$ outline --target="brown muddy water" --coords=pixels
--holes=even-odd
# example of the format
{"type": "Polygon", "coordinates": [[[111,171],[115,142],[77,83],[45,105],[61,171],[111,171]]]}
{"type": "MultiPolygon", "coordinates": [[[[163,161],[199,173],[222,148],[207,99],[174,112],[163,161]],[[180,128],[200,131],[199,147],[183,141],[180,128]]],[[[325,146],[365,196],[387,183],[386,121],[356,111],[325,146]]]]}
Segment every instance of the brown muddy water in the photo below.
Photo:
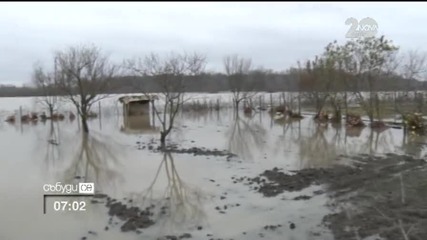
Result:
{"type": "Polygon", "coordinates": [[[424,139],[420,137],[405,139],[402,130],[391,128],[379,133],[366,128],[357,132],[350,132],[340,126],[319,126],[308,116],[301,121],[289,122],[276,121],[266,112],[259,112],[248,118],[243,113],[236,120],[231,110],[209,111],[204,113],[185,112],[178,117],[175,129],[169,139],[169,144],[179,150],[166,153],[156,151],[159,135],[158,122],[152,119],[132,120],[125,124],[116,98],[103,102],[101,118],[90,120],[91,135],[84,137],[79,130],[79,122],[67,120],[53,123],[21,124],[11,124],[4,122],[5,118],[22,106],[26,109],[34,109],[36,105],[30,98],[0,99],[0,207],[2,215],[0,222],[0,240],[46,239],[59,240],[96,239],[157,239],[165,236],[198,239],[307,239],[332,240],[337,233],[337,229],[331,231],[323,222],[324,217],[335,212],[331,207],[331,196],[323,184],[310,184],[301,189],[283,191],[275,197],[266,197],[239,179],[245,177],[254,178],[266,170],[277,168],[286,173],[296,170],[324,168],[334,165],[352,165],[354,161],[350,158],[341,157],[363,154],[382,155],[388,153],[409,154],[419,158],[425,157],[424,139]],[[56,183],[69,184],[83,182],[94,182],[96,191],[120,202],[143,209],[152,207],[159,210],[149,217],[154,223],[137,231],[122,232],[126,219],[110,216],[106,198],[100,198],[96,204],[91,197],[69,198],[48,198],[46,205],[46,214],[43,213],[43,185],[56,183]],[[82,201],[86,203],[85,211],[54,211],[54,200],[82,201]],[[216,153],[224,151],[224,155],[216,153]]]}

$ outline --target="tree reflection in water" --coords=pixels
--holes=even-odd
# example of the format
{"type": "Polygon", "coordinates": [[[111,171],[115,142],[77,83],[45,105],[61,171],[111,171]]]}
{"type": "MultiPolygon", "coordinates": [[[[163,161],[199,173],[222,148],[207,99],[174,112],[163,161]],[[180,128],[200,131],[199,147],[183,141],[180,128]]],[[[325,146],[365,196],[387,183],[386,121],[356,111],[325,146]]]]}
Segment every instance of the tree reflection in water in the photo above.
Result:
{"type": "Polygon", "coordinates": [[[372,155],[387,152],[385,153],[394,152],[394,146],[393,137],[391,131],[387,130],[379,130],[369,129],[369,134],[364,143],[360,145],[362,146],[358,153],[364,153],[362,152],[372,155]]]}
{"type": "Polygon", "coordinates": [[[286,154],[292,151],[300,141],[301,137],[301,121],[303,120],[297,119],[292,119],[288,118],[276,120],[275,121],[272,117],[272,122],[276,123],[277,125],[281,125],[283,128],[283,134],[278,137],[278,140],[276,144],[274,144],[273,152],[276,154],[284,149],[285,149],[285,153],[280,153],[282,154],[286,154]]]}
{"type": "Polygon", "coordinates": [[[299,154],[300,159],[301,163],[300,168],[315,167],[324,167],[330,165],[339,153],[344,151],[344,149],[340,149],[340,144],[336,142],[339,141],[339,137],[336,135],[341,133],[336,131],[329,142],[326,136],[328,130],[328,126],[322,126],[312,121],[315,125],[310,128],[312,131],[308,137],[304,137],[300,139],[299,154]]]}
{"type": "Polygon", "coordinates": [[[420,158],[421,158],[425,157],[426,153],[427,139],[427,135],[422,135],[411,132],[404,131],[402,144],[401,147],[402,151],[403,151],[407,154],[420,158]]]}
{"type": "Polygon", "coordinates": [[[381,131],[376,131],[369,128],[365,129],[370,132],[367,135],[363,134],[363,129],[357,129],[359,132],[357,137],[349,137],[348,127],[345,131],[346,131],[343,136],[343,126],[337,125],[331,125],[333,130],[328,127],[316,125],[310,128],[312,131],[308,137],[304,137],[300,139],[299,155],[301,162],[301,168],[308,167],[324,167],[333,163],[334,160],[340,155],[351,155],[363,153],[374,155],[389,152],[394,152],[393,135],[391,131],[384,129],[381,131]]]}
{"type": "Polygon", "coordinates": [[[110,192],[115,190],[118,184],[122,183],[125,180],[119,172],[120,163],[116,154],[120,152],[118,144],[104,135],[99,135],[94,132],[90,133],[81,133],[80,141],[77,149],[68,168],[64,172],[64,183],[71,183],[77,180],[80,182],[94,182],[96,191],[106,192],[110,192]]]}
{"type": "Polygon", "coordinates": [[[61,165],[62,150],[60,142],[60,128],[58,122],[50,121],[44,124],[47,128],[47,132],[44,127],[35,129],[36,133],[35,135],[37,139],[34,143],[35,156],[37,156],[37,159],[40,159],[44,161],[42,165],[44,171],[48,174],[53,172],[61,165]]]}
{"type": "Polygon", "coordinates": [[[60,148],[57,146],[60,144],[59,139],[59,126],[57,122],[56,124],[52,121],[50,121],[46,147],[44,159],[48,168],[52,167],[54,168],[56,163],[59,161],[61,155],[60,152],[60,148]]]}
{"type": "Polygon", "coordinates": [[[163,153],[163,157],[156,172],[153,180],[147,189],[140,193],[133,193],[130,195],[130,199],[141,208],[145,208],[149,206],[153,205],[159,208],[155,213],[154,218],[163,234],[166,231],[172,231],[186,224],[199,224],[206,220],[206,214],[203,207],[203,202],[214,197],[204,192],[201,188],[187,184],[180,176],[171,153],[163,153]],[[166,183],[163,185],[159,184],[160,175],[164,175],[166,179],[166,183]],[[158,190],[162,188],[162,192],[158,190]]]}
{"type": "Polygon", "coordinates": [[[266,143],[266,132],[265,128],[258,124],[253,121],[253,119],[242,119],[237,115],[234,120],[230,128],[225,132],[228,137],[228,151],[238,155],[240,159],[249,160],[253,160],[254,155],[254,151],[259,151],[265,147],[266,143]]]}

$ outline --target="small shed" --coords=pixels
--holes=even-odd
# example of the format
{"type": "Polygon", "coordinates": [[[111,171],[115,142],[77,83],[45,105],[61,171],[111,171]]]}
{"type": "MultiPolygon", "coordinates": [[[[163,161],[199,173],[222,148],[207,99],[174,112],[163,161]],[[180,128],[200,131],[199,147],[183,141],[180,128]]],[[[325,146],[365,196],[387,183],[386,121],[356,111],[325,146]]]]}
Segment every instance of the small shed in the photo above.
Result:
{"type": "Polygon", "coordinates": [[[129,134],[146,134],[157,133],[159,132],[159,128],[154,125],[155,124],[151,122],[149,115],[143,115],[139,116],[129,116],[124,118],[123,124],[120,129],[122,133],[129,134]]]}
{"type": "Polygon", "coordinates": [[[153,104],[154,100],[158,99],[156,95],[138,95],[136,96],[124,96],[119,98],[119,100],[123,105],[123,114],[126,116],[134,116],[141,115],[150,114],[150,102],[153,104]]]}
{"type": "Polygon", "coordinates": [[[123,126],[121,127],[121,131],[127,134],[132,134],[153,133],[158,132],[158,128],[155,127],[154,114],[153,110],[150,114],[150,103],[154,105],[154,101],[159,98],[155,95],[150,95],[145,95],[123,96],[118,99],[123,105],[123,126]]]}

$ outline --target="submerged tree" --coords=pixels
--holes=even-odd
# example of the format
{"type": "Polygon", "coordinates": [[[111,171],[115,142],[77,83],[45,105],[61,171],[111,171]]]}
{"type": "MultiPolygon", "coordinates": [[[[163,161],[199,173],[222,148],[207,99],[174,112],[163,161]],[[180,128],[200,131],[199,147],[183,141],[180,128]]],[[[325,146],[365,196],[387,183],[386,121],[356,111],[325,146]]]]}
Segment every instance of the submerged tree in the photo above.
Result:
{"type": "Polygon", "coordinates": [[[254,89],[249,89],[251,84],[249,82],[249,74],[251,71],[252,61],[249,59],[242,58],[237,55],[232,55],[224,57],[223,62],[229,86],[231,90],[233,98],[233,105],[238,113],[239,106],[242,101],[247,99],[251,97],[256,94],[253,92],[248,91],[254,89]]]}
{"type": "MultiPolygon", "coordinates": [[[[417,86],[413,80],[422,80],[425,75],[427,71],[427,54],[420,52],[412,50],[412,51],[407,52],[404,56],[402,60],[403,64],[401,66],[401,74],[407,81],[411,81],[413,84],[410,85],[407,92],[412,92],[414,96],[415,109],[412,109],[422,114],[424,104],[424,93],[419,91],[417,86]]],[[[404,108],[402,105],[398,107],[404,108]]]]}
{"type": "Polygon", "coordinates": [[[332,84],[331,77],[331,72],[332,66],[330,66],[330,62],[325,59],[321,57],[316,56],[314,60],[305,62],[305,69],[302,69],[300,81],[300,86],[306,93],[306,98],[313,103],[314,103],[316,112],[315,118],[319,118],[329,96],[329,92],[331,89],[332,84]]]}
{"type": "Polygon", "coordinates": [[[173,52],[168,55],[163,57],[153,53],[142,58],[127,61],[127,67],[137,74],[154,79],[157,86],[160,90],[160,99],[163,103],[163,109],[157,109],[153,103],[153,109],[157,117],[161,124],[160,141],[163,147],[165,144],[166,138],[174,127],[175,118],[185,102],[184,96],[186,87],[185,78],[197,77],[204,71],[206,64],[206,57],[203,55],[198,53],[190,54],[178,54],[173,52]]]}
{"type": "Polygon", "coordinates": [[[400,49],[383,36],[378,38],[375,37],[361,38],[347,42],[342,48],[340,53],[345,57],[344,66],[346,71],[350,73],[354,78],[349,82],[349,86],[354,93],[358,102],[367,114],[371,123],[374,122],[375,116],[377,119],[381,119],[380,110],[380,102],[378,90],[381,89],[380,83],[388,78],[387,63],[396,53],[400,49]],[[366,88],[368,95],[367,97],[363,92],[366,88]]]}
{"type": "Polygon", "coordinates": [[[38,102],[44,106],[48,110],[49,116],[52,116],[55,111],[57,111],[59,104],[58,90],[55,85],[55,80],[57,76],[57,72],[46,72],[39,63],[35,63],[32,78],[33,83],[41,92],[42,96],[38,98],[38,102]]]}
{"type": "Polygon", "coordinates": [[[107,93],[111,86],[111,82],[118,72],[118,67],[110,62],[109,58],[102,53],[101,49],[95,46],[87,45],[82,45],[69,48],[63,51],[59,51],[55,53],[54,64],[58,75],[55,79],[56,86],[75,107],[79,116],[80,116],[84,132],[88,134],[89,130],[87,121],[91,106],[95,103],[107,97],[107,93]]]}
{"type": "Polygon", "coordinates": [[[348,83],[350,76],[345,70],[345,66],[346,52],[342,52],[342,46],[340,46],[336,40],[326,46],[325,51],[323,55],[327,64],[328,77],[330,82],[329,102],[334,111],[334,115],[332,120],[335,122],[341,122],[342,112],[342,108],[344,107],[346,116],[348,113],[348,83]]]}

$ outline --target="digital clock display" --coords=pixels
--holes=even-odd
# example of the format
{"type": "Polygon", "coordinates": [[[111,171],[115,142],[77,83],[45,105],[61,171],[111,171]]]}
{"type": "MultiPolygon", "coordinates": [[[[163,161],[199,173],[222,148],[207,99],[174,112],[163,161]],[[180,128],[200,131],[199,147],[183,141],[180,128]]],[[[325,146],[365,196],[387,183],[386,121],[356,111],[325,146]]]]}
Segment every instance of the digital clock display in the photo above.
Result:
{"type": "Polygon", "coordinates": [[[52,210],[52,202],[48,201],[49,198],[54,198],[58,199],[53,202],[53,212],[86,212],[87,201],[83,201],[82,198],[91,197],[95,196],[94,191],[95,193],[94,183],[88,183],[68,184],[61,184],[61,182],[57,182],[56,184],[44,184],[43,187],[44,192],[43,197],[43,214],[46,214],[47,210],[52,210]],[[73,199],[71,200],[65,200],[67,199],[73,199]]]}
{"type": "Polygon", "coordinates": [[[86,211],[86,202],[84,201],[54,201],[53,206],[54,211],[86,211]]]}

